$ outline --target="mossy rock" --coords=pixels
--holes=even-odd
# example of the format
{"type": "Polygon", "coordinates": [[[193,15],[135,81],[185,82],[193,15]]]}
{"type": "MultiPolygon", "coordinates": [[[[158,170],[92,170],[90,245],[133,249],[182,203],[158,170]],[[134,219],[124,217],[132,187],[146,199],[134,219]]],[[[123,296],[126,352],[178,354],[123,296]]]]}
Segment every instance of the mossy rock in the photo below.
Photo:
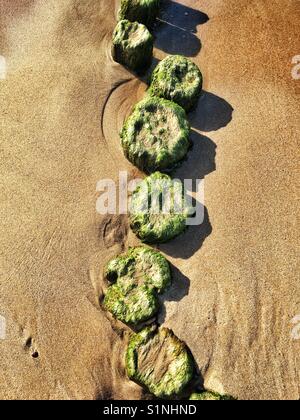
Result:
{"type": "Polygon", "coordinates": [[[114,60],[134,71],[142,71],[151,64],[153,53],[153,37],[145,25],[135,22],[131,22],[127,20],[122,20],[117,25],[114,31],[113,38],[113,49],[112,51],[114,60]]]}
{"type": "Polygon", "coordinates": [[[188,205],[183,189],[183,184],[178,180],[172,180],[168,175],[156,172],[142,181],[133,193],[130,200],[129,209],[129,216],[131,229],[143,242],[152,244],[155,243],[164,243],[176,237],[185,231],[187,227],[187,219],[194,214],[194,210],[188,205]]]}
{"type": "Polygon", "coordinates": [[[230,400],[235,400],[233,397],[225,395],[221,395],[215,392],[207,391],[205,391],[201,393],[193,393],[190,398],[190,400],[195,400],[193,401],[200,400],[205,401],[205,400],[209,401],[209,400],[213,401],[230,400]]]}
{"type": "Polygon", "coordinates": [[[149,248],[143,247],[131,248],[127,253],[112,260],[108,263],[105,269],[105,276],[107,280],[111,285],[108,289],[104,301],[104,307],[117,319],[127,324],[135,326],[150,319],[155,316],[159,308],[158,295],[164,292],[171,284],[171,273],[169,263],[162,254],[149,248]]]}
{"type": "Polygon", "coordinates": [[[115,318],[127,324],[135,326],[152,318],[158,312],[159,306],[158,300],[156,294],[154,294],[152,289],[150,289],[145,286],[141,286],[132,290],[129,292],[124,294],[118,285],[113,285],[108,290],[104,302],[105,308],[112,313],[115,318]]]}
{"type": "Polygon", "coordinates": [[[157,329],[154,325],[143,330],[138,334],[133,335],[128,346],[126,357],[126,369],[129,378],[147,389],[158,398],[172,398],[181,394],[192,379],[194,372],[194,365],[192,357],[185,343],[179,340],[170,329],[163,328],[157,329]]]}
{"type": "Polygon", "coordinates": [[[181,161],[185,158],[191,145],[189,137],[190,131],[190,126],[183,108],[173,102],[159,98],[146,98],[137,104],[132,113],[125,123],[121,133],[122,146],[125,154],[129,161],[146,173],[152,173],[156,171],[167,171],[172,169],[181,161]]]}
{"type": "Polygon", "coordinates": [[[175,56],[169,56],[160,62],[152,74],[151,83],[149,90],[150,95],[164,98],[175,102],[185,109],[187,111],[189,111],[195,107],[202,91],[203,79],[200,69],[190,59],[177,55],[175,56]]]}
{"type": "Polygon", "coordinates": [[[138,286],[145,285],[152,289],[156,289],[158,293],[162,293],[171,285],[171,272],[169,263],[162,254],[148,247],[141,246],[141,247],[130,248],[128,252],[111,260],[107,265],[105,269],[105,276],[108,282],[119,285],[125,293],[138,286]]]}
{"type": "Polygon", "coordinates": [[[121,7],[119,13],[119,20],[126,19],[133,22],[136,21],[144,24],[149,27],[152,26],[157,16],[158,16],[160,4],[160,0],[121,0],[121,7]]]}

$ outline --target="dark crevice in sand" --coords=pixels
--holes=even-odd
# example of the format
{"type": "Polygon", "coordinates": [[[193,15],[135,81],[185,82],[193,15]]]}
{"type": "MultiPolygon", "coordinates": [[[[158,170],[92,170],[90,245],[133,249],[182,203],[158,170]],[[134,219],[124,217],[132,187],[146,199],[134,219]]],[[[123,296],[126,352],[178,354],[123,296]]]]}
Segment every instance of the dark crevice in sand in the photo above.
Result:
{"type": "Polygon", "coordinates": [[[30,337],[26,340],[25,347],[26,348],[30,348],[32,345],[32,337],[30,337]]]}
{"type": "MultiPolygon", "coordinates": [[[[28,336],[28,338],[26,338],[24,346],[24,350],[30,354],[33,359],[38,359],[40,355],[39,356],[39,352],[36,347],[34,343],[34,340],[32,336],[28,336]]],[[[22,331],[23,335],[25,332],[25,331],[23,328],[22,331]]]]}

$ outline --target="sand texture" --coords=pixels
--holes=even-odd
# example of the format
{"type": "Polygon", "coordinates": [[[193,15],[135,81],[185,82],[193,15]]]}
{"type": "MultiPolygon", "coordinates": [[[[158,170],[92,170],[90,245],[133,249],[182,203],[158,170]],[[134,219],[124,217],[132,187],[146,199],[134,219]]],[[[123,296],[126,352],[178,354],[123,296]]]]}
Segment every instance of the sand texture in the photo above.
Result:
{"type": "MultiPolygon", "coordinates": [[[[0,399],[136,399],[148,397],[140,387],[126,379],[123,356],[128,337],[127,330],[104,312],[98,301],[103,294],[102,269],[109,259],[139,242],[129,230],[126,216],[102,216],[96,213],[96,183],[103,178],[118,180],[119,170],[128,170],[132,177],[139,173],[123,156],[118,134],[124,119],[146,90],[145,77],[137,77],[111,59],[111,38],[115,23],[115,5],[113,0],[0,0],[0,54],[7,59],[7,77],[0,81],[0,189],[1,193],[0,236],[0,321],[6,319],[6,335],[0,337],[0,399]]],[[[200,67],[204,77],[204,93],[196,110],[189,115],[194,146],[188,159],[175,174],[182,178],[205,179],[205,221],[202,226],[192,227],[182,236],[159,248],[173,265],[174,284],[163,298],[159,320],[189,346],[196,360],[201,378],[207,388],[243,399],[300,399],[300,342],[294,334],[292,321],[300,312],[299,259],[299,216],[297,202],[299,194],[299,104],[300,81],[292,79],[292,58],[299,53],[299,28],[300,6],[298,0],[181,0],[177,3],[166,1],[161,24],[156,27],[155,63],[169,54],[183,54],[193,59],[200,67]]]]}

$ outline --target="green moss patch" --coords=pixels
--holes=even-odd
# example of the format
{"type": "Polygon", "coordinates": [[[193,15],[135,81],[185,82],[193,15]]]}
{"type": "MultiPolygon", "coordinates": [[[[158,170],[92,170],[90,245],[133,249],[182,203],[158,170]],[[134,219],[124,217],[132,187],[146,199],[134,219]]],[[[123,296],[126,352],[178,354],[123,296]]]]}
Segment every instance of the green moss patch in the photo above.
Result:
{"type": "Polygon", "coordinates": [[[186,156],[191,144],[189,139],[190,127],[186,117],[185,111],[179,106],[173,102],[158,98],[146,98],[136,105],[133,112],[125,123],[121,134],[122,146],[125,154],[129,161],[142,170],[148,173],[156,171],[166,171],[171,169],[186,156]]]}
{"type": "Polygon", "coordinates": [[[174,238],[182,233],[186,230],[188,217],[193,216],[193,210],[188,206],[184,196],[183,185],[180,181],[172,179],[167,175],[156,172],[142,181],[133,193],[130,202],[129,215],[131,228],[136,235],[144,242],[149,243],[164,243],[174,238]]]}
{"type": "Polygon", "coordinates": [[[149,94],[153,96],[161,97],[175,102],[185,109],[186,111],[190,111],[196,105],[202,90],[203,79],[199,68],[190,59],[177,55],[167,57],[158,64],[152,75],[151,85],[149,89],[149,94]]]}
{"type": "Polygon", "coordinates": [[[151,64],[153,52],[153,38],[146,26],[137,22],[131,22],[127,20],[121,20],[116,27],[113,36],[113,56],[114,60],[134,71],[142,71],[151,64]]]}
{"type": "Polygon", "coordinates": [[[180,395],[191,380],[194,372],[194,366],[192,358],[186,345],[175,336],[171,330],[164,328],[148,327],[138,334],[132,336],[126,354],[126,367],[127,373],[130,379],[145,387],[158,398],[171,398],[180,395]]]}
{"type": "Polygon", "coordinates": [[[148,320],[155,316],[159,308],[158,301],[158,294],[162,293],[170,286],[171,280],[171,273],[169,264],[162,254],[146,247],[131,248],[127,253],[112,260],[107,264],[105,271],[105,276],[107,280],[111,285],[108,289],[104,301],[104,305],[107,310],[112,313],[115,318],[127,324],[136,325],[148,320]]]}
{"type": "Polygon", "coordinates": [[[126,19],[133,22],[136,21],[144,24],[149,27],[152,26],[159,12],[160,0],[121,0],[121,7],[119,13],[119,20],[126,19]]]}

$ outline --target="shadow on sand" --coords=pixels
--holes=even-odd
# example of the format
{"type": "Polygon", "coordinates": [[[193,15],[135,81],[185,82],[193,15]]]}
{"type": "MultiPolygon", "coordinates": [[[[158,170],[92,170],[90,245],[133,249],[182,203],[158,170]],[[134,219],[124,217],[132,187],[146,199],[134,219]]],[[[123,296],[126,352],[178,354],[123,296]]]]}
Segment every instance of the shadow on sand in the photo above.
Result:
{"type": "MultiPolygon", "coordinates": [[[[205,92],[201,99],[197,108],[191,115],[192,129],[191,134],[191,138],[193,145],[192,149],[189,153],[187,158],[183,163],[172,175],[183,182],[185,180],[192,180],[194,187],[192,192],[195,193],[200,182],[209,174],[216,170],[216,161],[217,145],[209,138],[201,134],[195,130],[208,131],[216,130],[229,124],[232,119],[233,109],[229,103],[215,95],[205,92]]],[[[178,258],[187,259],[194,255],[202,246],[206,238],[212,233],[213,229],[210,222],[207,208],[202,204],[197,202],[198,208],[203,214],[203,220],[202,224],[194,226],[189,226],[186,232],[169,243],[161,245],[159,248],[168,255],[174,258],[178,258]]]]}
{"type": "Polygon", "coordinates": [[[166,318],[166,313],[165,302],[180,302],[183,298],[189,294],[190,286],[190,281],[187,277],[182,274],[178,268],[171,264],[172,278],[172,284],[171,288],[164,293],[160,298],[160,310],[158,318],[158,322],[161,326],[165,322],[166,318]]]}
{"type": "Polygon", "coordinates": [[[212,227],[210,222],[208,213],[207,208],[200,203],[198,203],[199,212],[203,212],[203,221],[201,225],[193,226],[188,227],[185,233],[174,239],[172,242],[160,245],[159,250],[171,257],[175,258],[188,259],[194,255],[202,246],[205,240],[212,232],[212,227]]]}
{"type": "Polygon", "coordinates": [[[198,26],[204,24],[209,20],[208,16],[200,11],[183,5],[170,0],[164,0],[162,4],[162,10],[156,26],[155,34],[156,38],[155,47],[169,54],[179,54],[191,57],[193,57],[197,55],[201,49],[201,42],[196,35],[198,26]]]}
{"type": "Polygon", "coordinates": [[[198,104],[197,108],[189,115],[189,119],[192,127],[196,130],[205,132],[216,131],[227,126],[231,122],[234,109],[226,100],[221,98],[214,94],[209,92],[203,91],[198,104]]]}

